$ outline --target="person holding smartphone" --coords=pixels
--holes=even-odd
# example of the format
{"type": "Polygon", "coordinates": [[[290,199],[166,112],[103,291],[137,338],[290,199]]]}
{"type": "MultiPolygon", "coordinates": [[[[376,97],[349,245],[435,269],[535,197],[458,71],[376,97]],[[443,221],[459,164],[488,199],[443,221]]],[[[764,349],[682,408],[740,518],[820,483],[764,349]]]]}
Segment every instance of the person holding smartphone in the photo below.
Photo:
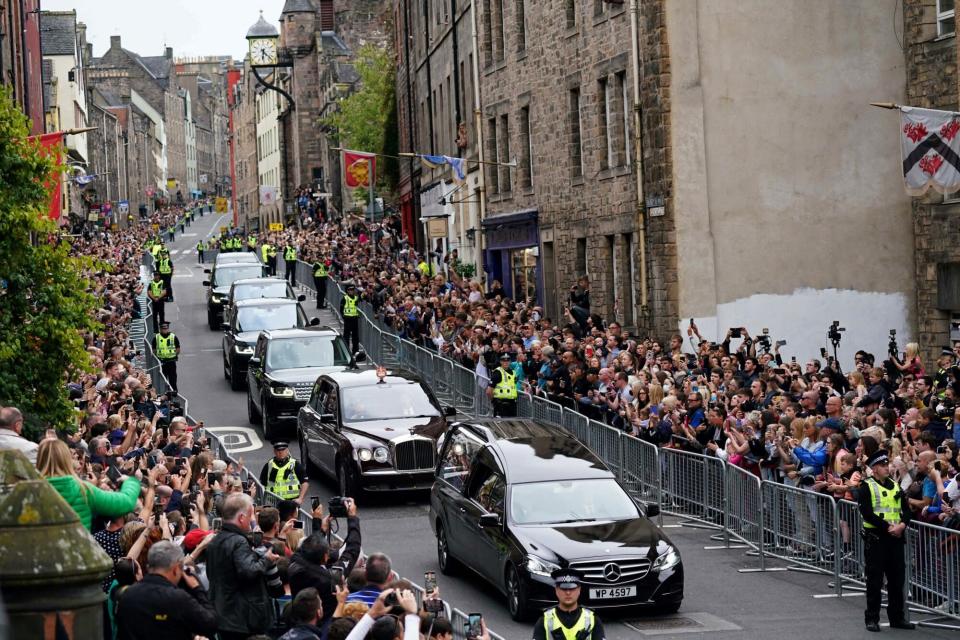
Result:
{"type": "Polygon", "coordinates": [[[557,606],[546,610],[533,627],[532,640],[553,640],[557,631],[563,638],[578,638],[584,640],[605,640],[605,634],[602,623],[593,611],[579,605],[583,575],[580,571],[572,568],[554,570],[551,576],[555,583],[555,590],[558,601],[557,606]]]}

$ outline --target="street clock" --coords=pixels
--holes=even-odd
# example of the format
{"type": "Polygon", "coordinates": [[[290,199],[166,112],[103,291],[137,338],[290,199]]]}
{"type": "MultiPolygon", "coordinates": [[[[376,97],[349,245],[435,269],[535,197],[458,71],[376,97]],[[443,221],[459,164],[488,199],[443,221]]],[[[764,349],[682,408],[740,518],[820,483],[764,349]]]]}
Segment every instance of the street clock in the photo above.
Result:
{"type": "Polygon", "coordinates": [[[261,13],[259,19],[248,31],[246,37],[248,41],[251,66],[260,67],[278,66],[279,58],[279,45],[280,35],[276,28],[266,21],[261,13]]]}

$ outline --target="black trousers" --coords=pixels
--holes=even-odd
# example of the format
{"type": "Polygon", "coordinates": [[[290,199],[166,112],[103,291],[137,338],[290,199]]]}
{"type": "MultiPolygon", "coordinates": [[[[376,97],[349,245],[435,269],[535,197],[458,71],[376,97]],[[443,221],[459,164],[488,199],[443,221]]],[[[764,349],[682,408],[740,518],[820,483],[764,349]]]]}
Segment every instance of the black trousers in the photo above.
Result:
{"type": "Polygon", "coordinates": [[[269,270],[269,274],[272,276],[276,276],[276,264],[277,260],[276,256],[268,257],[267,262],[269,270]]]}
{"type": "Polygon", "coordinates": [[[326,307],[326,301],[325,301],[327,282],[328,277],[322,277],[314,275],[314,282],[317,295],[317,308],[321,309],[326,307]]]}
{"type": "Polygon", "coordinates": [[[198,250],[198,263],[204,263],[204,250],[200,249],[202,250],[198,250]]]}
{"type": "Polygon", "coordinates": [[[516,400],[493,400],[492,403],[494,415],[496,417],[515,417],[517,414],[517,404],[516,400]]]}
{"type": "Polygon", "coordinates": [[[159,333],[159,324],[165,320],[165,303],[162,301],[152,301],[152,309],[153,327],[154,333],[159,333]]]}
{"type": "Polygon", "coordinates": [[[161,370],[169,383],[171,389],[174,393],[178,390],[177,381],[177,360],[161,360],[161,370]]]}
{"type": "Polygon", "coordinates": [[[879,618],[882,599],[881,592],[885,576],[887,585],[887,613],[890,623],[905,620],[904,611],[904,592],[905,570],[904,541],[866,532],[865,537],[864,556],[866,580],[866,598],[865,623],[879,622],[879,618]]]}
{"type": "Polygon", "coordinates": [[[343,321],[343,338],[346,345],[351,345],[351,354],[354,354],[358,352],[360,347],[359,328],[359,316],[350,317],[344,316],[343,321]]]}
{"type": "Polygon", "coordinates": [[[285,260],[286,276],[291,285],[296,285],[296,267],[297,263],[294,259],[294,261],[285,260]]]}
{"type": "Polygon", "coordinates": [[[172,277],[172,273],[168,274],[161,274],[161,279],[168,294],[166,301],[172,301],[173,299],[172,277]]]}

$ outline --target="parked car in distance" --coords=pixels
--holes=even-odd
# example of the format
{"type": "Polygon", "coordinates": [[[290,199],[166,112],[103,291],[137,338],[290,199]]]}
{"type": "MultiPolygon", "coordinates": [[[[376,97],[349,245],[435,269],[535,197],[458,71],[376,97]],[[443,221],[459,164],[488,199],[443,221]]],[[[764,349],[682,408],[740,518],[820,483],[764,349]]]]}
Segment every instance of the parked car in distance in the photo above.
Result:
{"type": "Polygon", "coordinates": [[[285,329],[262,331],[258,337],[252,357],[248,363],[247,384],[247,401],[248,417],[251,423],[261,425],[264,436],[269,440],[279,434],[285,422],[295,424],[299,410],[308,400],[315,382],[320,375],[355,367],[357,362],[365,361],[366,355],[362,352],[352,356],[340,335],[330,327],[318,326],[305,329],[285,329]]]}
{"type": "Polygon", "coordinates": [[[443,408],[428,386],[415,376],[404,372],[383,373],[381,378],[375,369],[324,374],[315,381],[308,403],[300,409],[297,428],[301,458],[338,482],[341,496],[356,497],[366,491],[375,492],[410,489],[429,489],[433,482],[437,439],[447,428],[447,417],[456,413],[452,407],[443,408]]]}
{"type": "Polygon", "coordinates": [[[446,574],[463,567],[481,576],[506,596],[509,613],[517,621],[556,602],[554,583],[549,574],[559,568],[575,568],[585,574],[579,603],[593,609],[648,608],[660,613],[676,612],[683,598],[683,567],[678,549],[649,518],[659,515],[659,504],[643,504],[631,498],[600,458],[563,428],[522,418],[454,423],[449,427],[441,446],[430,502],[430,521],[436,536],[439,567],[446,574]]]}
{"type": "Polygon", "coordinates": [[[247,377],[247,364],[254,351],[254,347],[261,331],[276,329],[302,328],[320,323],[318,319],[309,320],[297,301],[284,298],[264,298],[241,301],[229,308],[227,317],[223,323],[224,335],[222,343],[224,374],[234,390],[242,389],[247,377]]]}

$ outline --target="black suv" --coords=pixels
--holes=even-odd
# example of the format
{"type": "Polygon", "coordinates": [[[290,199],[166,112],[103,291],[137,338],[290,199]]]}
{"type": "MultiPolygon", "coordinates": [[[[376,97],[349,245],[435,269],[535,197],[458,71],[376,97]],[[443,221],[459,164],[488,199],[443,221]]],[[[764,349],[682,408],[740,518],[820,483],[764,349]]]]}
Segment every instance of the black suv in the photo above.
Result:
{"type": "Polygon", "coordinates": [[[247,382],[248,386],[247,402],[248,416],[251,423],[261,425],[265,437],[269,439],[275,436],[282,421],[295,421],[300,409],[308,400],[315,381],[322,374],[338,371],[355,366],[355,361],[363,361],[367,358],[362,351],[352,358],[348,347],[337,332],[326,326],[307,329],[288,329],[264,331],[258,337],[253,355],[248,364],[247,382]]]}
{"type": "Polygon", "coordinates": [[[264,266],[258,262],[256,263],[228,263],[214,266],[213,269],[204,269],[204,273],[210,274],[210,279],[202,282],[203,286],[207,287],[207,319],[209,328],[214,331],[222,326],[224,306],[232,284],[236,281],[242,279],[259,278],[264,275],[264,266]]]}
{"type": "Polygon", "coordinates": [[[483,577],[506,596],[511,617],[521,621],[536,608],[544,608],[556,602],[552,571],[573,566],[585,575],[579,603],[591,608],[649,607],[664,613],[678,610],[683,596],[683,570],[679,551],[649,518],[659,514],[659,504],[640,505],[623,489],[603,462],[590,450],[562,428],[530,420],[513,419],[455,423],[448,429],[441,447],[430,503],[430,522],[436,534],[439,566],[445,574],[462,565],[483,577]]]}
{"type": "Polygon", "coordinates": [[[303,328],[320,324],[318,319],[309,320],[297,301],[284,298],[264,298],[239,301],[229,308],[223,327],[225,333],[222,342],[224,374],[234,390],[240,390],[246,382],[248,361],[254,352],[254,346],[261,331],[279,329],[303,328]]]}
{"type": "Polygon", "coordinates": [[[437,451],[436,440],[447,428],[446,417],[456,413],[452,407],[443,408],[425,383],[415,376],[402,372],[387,373],[384,369],[327,373],[316,380],[308,403],[300,411],[298,417],[298,437],[302,461],[318,467],[322,473],[338,480],[341,496],[357,497],[364,491],[383,491],[409,489],[427,489],[432,485],[437,451]]]}
{"type": "Polygon", "coordinates": [[[286,279],[272,277],[257,278],[237,280],[230,287],[229,292],[224,302],[225,309],[240,300],[263,298],[281,298],[294,299],[302,302],[306,300],[306,295],[297,295],[286,279]]]}

